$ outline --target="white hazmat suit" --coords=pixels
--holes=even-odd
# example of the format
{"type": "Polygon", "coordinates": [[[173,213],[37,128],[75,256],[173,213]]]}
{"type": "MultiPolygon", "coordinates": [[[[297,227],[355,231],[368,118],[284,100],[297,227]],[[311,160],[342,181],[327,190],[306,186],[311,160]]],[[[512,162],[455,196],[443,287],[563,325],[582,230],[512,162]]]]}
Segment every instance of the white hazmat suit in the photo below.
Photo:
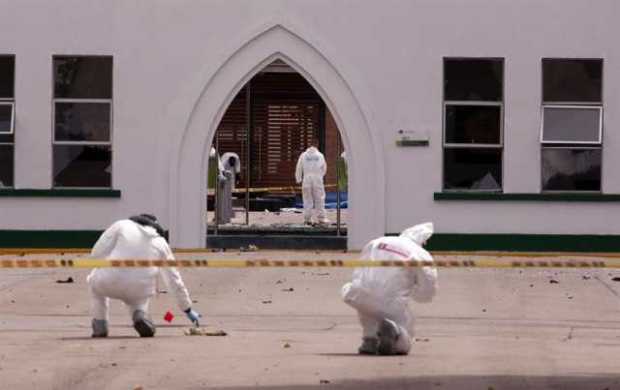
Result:
{"type": "MultiPolygon", "coordinates": [[[[430,302],[436,293],[437,285],[437,272],[436,267],[381,267],[355,268],[352,281],[342,287],[342,296],[345,302],[357,310],[363,330],[363,342],[359,349],[361,354],[406,354],[410,351],[414,319],[409,303],[411,298],[418,302],[430,302]]],[[[380,261],[387,260],[408,262],[413,260],[433,261],[432,257],[422,246],[433,233],[433,223],[424,223],[407,229],[398,237],[383,237],[373,240],[364,247],[361,256],[362,260],[380,261]]]]}
{"type": "MultiPolygon", "coordinates": [[[[156,294],[157,278],[161,274],[168,287],[174,294],[180,309],[190,316],[191,308],[192,301],[179,273],[175,268],[165,267],[145,267],[141,268],[97,268],[92,270],[87,279],[91,294],[91,306],[93,318],[93,337],[107,337],[107,323],[109,315],[109,298],[121,300],[128,306],[130,314],[133,316],[134,326],[140,335],[146,337],[154,335],[154,327],[149,319],[141,318],[148,313],[149,300],[156,294]],[[152,332],[144,328],[144,324],[137,324],[137,321],[146,321],[152,332]]],[[[94,246],[90,254],[92,258],[113,260],[118,259],[174,260],[174,256],[165,239],[151,226],[144,226],[131,220],[127,219],[115,222],[103,233],[94,246]]]]}
{"type": "Polygon", "coordinates": [[[302,183],[302,194],[304,210],[304,223],[309,224],[312,222],[312,209],[316,210],[318,223],[327,223],[329,222],[325,215],[325,192],[323,180],[327,170],[327,166],[323,155],[316,147],[312,146],[305,151],[300,155],[297,163],[295,176],[297,183],[302,183]]]}

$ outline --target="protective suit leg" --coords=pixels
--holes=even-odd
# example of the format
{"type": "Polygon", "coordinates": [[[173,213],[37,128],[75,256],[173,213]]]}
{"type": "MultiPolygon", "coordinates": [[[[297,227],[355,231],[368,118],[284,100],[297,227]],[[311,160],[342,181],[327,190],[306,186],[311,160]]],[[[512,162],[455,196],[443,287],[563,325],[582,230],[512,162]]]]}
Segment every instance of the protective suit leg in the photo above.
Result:
{"type": "Polygon", "coordinates": [[[91,311],[93,318],[91,323],[92,329],[92,338],[108,337],[108,327],[109,305],[109,298],[100,294],[90,286],[91,302],[91,311]]]}
{"type": "Polygon", "coordinates": [[[149,300],[147,297],[146,299],[135,301],[137,302],[124,302],[128,305],[132,318],[134,328],[138,333],[142,337],[154,337],[156,328],[154,324],[148,316],[148,310],[149,300]]]}
{"type": "Polygon", "coordinates": [[[377,337],[379,326],[379,320],[371,316],[366,315],[358,311],[358,315],[360,323],[362,326],[363,332],[362,343],[358,349],[359,354],[367,354],[376,355],[379,341],[377,337]]]}
{"type": "Polygon", "coordinates": [[[312,187],[305,183],[302,187],[302,195],[304,210],[303,217],[304,215],[304,223],[310,223],[312,218],[313,201],[312,192],[312,187]]]}
{"type": "Polygon", "coordinates": [[[323,182],[321,178],[316,178],[312,188],[312,195],[314,204],[317,214],[317,219],[319,223],[327,223],[330,221],[326,218],[325,211],[325,192],[323,182]]]}
{"type": "Polygon", "coordinates": [[[91,314],[95,320],[102,320],[107,322],[109,314],[109,298],[99,293],[90,285],[91,303],[91,314]]]}

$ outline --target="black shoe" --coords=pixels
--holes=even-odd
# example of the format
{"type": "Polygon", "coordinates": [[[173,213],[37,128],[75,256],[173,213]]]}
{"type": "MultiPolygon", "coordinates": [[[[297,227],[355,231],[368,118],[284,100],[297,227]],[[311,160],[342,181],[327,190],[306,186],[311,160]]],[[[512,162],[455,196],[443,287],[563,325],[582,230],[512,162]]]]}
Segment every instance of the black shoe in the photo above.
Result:
{"type": "Polygon", "coordinates": [[[153,337],[155,334],[155,326],[153,322],[146,317],[146,313],[141,310],[136,310],[133,314],[133,320],[134,328],[138,333],[142,337],[153,337]]]}
{"type": "Polygon", "coordinates": [[[92,337],[95,338],[104,338],[108,336],[108,325],[107,320],[101,320],[93,319],[91,323],[92,329],[93,330],[92,337]]]}
{"type": "Polygon", "coordinates": [[[379,342],[377,338],[371,337],[364,337],[362,343],[358,349],[358,353],[360,354],[367,355],[375,355],[377,354],[377,350],[378,344],[379,342]]]}
{"type": "Polygon", "coordinates": [[[400,335],[399,330],[397,326],[392,320],[384,319],[381,324],[378,333],[379,342],[377,350],[379,355],[393,355],[396,343],[400,335]]]}

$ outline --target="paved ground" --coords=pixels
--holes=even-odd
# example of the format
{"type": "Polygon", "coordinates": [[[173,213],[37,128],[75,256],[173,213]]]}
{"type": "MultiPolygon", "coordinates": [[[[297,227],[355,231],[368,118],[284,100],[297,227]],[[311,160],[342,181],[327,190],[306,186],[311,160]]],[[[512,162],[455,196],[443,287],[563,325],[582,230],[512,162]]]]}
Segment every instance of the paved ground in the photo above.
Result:
{"type": "MultiPolygon", "coordinates": [[[[122,304],[112,304],[112,338],[91,340],[85,279],[87,271],[16,270],[0,272],[0,389],[152,389],[251,388],[274,389],[581,389],[620,389],[620,283],[612,281],[620,272],[571,270],[440,270],[440,293],[432,304],[415,306],[418,317],[416,340],[411,355],[403,357],[367,357],[355,355],[361,332],[353,311],[339,300],[339,287],[349,278],[350,270],[322,269],[204,269],[183,272],[198,309],[205,314],[206,323],[227,330],[228,337],[183,336],[187,323],[168,294],[162,294],[152,303],[153,315],[160,325],[156,339],[137,339],[122,304]],[[169,308],[178,316],[169,326],[161,318],[169,308]],[[77,281],[71,284],[55,283],[70,276],[77,281]]],[[[300,257],[355,257],[355,254],[301,252],[243,253],[243,256],[300,257]]],[[[211,256],[240,255],[228,252],[211,256]]]]}
{"type": "MultiPolygon", "coordinates": [[[[303,209],[290,209],[296,211],[264,212],[253,211],[249,213],[249,224],[256,226],[278,226],[289,225],[294,227],[299,226],[303,226],[303,209]]],[[[235,218],[231,219],[231,223],[222,225],[223,226],[234,226],[245,225],[246,221],[246,216],[245,209],[235,209],[235,218]]],[[[326,209],[326,216],[334,227],[335,227],[338,218],[337,214],[337,210],[331,209],[326,209]]],[[[347,209],[341,209],[340,216],[341,226],[346,227],[348,211],[347,209]]],[[[207,221],[213,221],[215,212],[211,211],[207,213],[207,221]]]]}

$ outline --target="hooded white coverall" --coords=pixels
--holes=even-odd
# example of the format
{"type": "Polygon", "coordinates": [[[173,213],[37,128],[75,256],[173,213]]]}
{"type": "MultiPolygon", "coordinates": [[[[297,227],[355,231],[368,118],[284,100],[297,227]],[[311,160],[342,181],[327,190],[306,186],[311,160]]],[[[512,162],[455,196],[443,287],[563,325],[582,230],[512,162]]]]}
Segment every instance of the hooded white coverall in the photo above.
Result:
{"type": "Polygon", "coordinates": [[[327,167],[323,154],[315,147],[311,146],[300,155],[297,163],[295,176],[297,183],[302,183],[302,194],[304,209],[304,222],[309,223],[312,218],[312,209],[316,209],[318,223],[326,223],[328,221],[325,215],[325,192],[323,178],[326,173],[327,167]]]}
{"type": "MultiPolygon", "coordinates": [[[[180,274],[175,268],[167,267],[149,267],[147,268],[97,268],[92,270],[87,279],[90,288],[92,316],[96,320],[108,320],[109,312],[109,298],[121,300],[128,306],[130,315],[137,310],[141,310],[148,314],[149,299],[156,294],[157,278],[160,272],[169,289],[173,291],[180,309],[184,311],[190,308],[192,302],[180,274]]],[[[165,239],[160,236],[151,226],[144,226],[127,219],[115,222],[105,231],[96,243],[91,252],[90,257],[100,259],[132,259],[175,260],[172,252],[165,239]]]]}
{"type": "MultiPolygon", "coordinates": [[[[353,280],[342,287],[342,296],[344,301],[357,310],[360,322],[363,328],[363,338],[376,338],[381,322],[385,319],[393,321],[397,326],[400,334],[394,346],[393,354],[406,354],[410,351],[414,320],[409,304],[411,298],[418,302],[430,302],[436,293],[437,285],[437,271],[435,267],[371,267],[367,268],[356,268],[353,273],[353,280]]],[[[433,261],[432,257],[422,246],[433,233],[433,223],[424,223],[407,229],[398,237],[383,237],[375,239],[366,245],[361,254],[361,259],[375,261],[389,260],[406,261],[416,260],[433,261]]]]}

